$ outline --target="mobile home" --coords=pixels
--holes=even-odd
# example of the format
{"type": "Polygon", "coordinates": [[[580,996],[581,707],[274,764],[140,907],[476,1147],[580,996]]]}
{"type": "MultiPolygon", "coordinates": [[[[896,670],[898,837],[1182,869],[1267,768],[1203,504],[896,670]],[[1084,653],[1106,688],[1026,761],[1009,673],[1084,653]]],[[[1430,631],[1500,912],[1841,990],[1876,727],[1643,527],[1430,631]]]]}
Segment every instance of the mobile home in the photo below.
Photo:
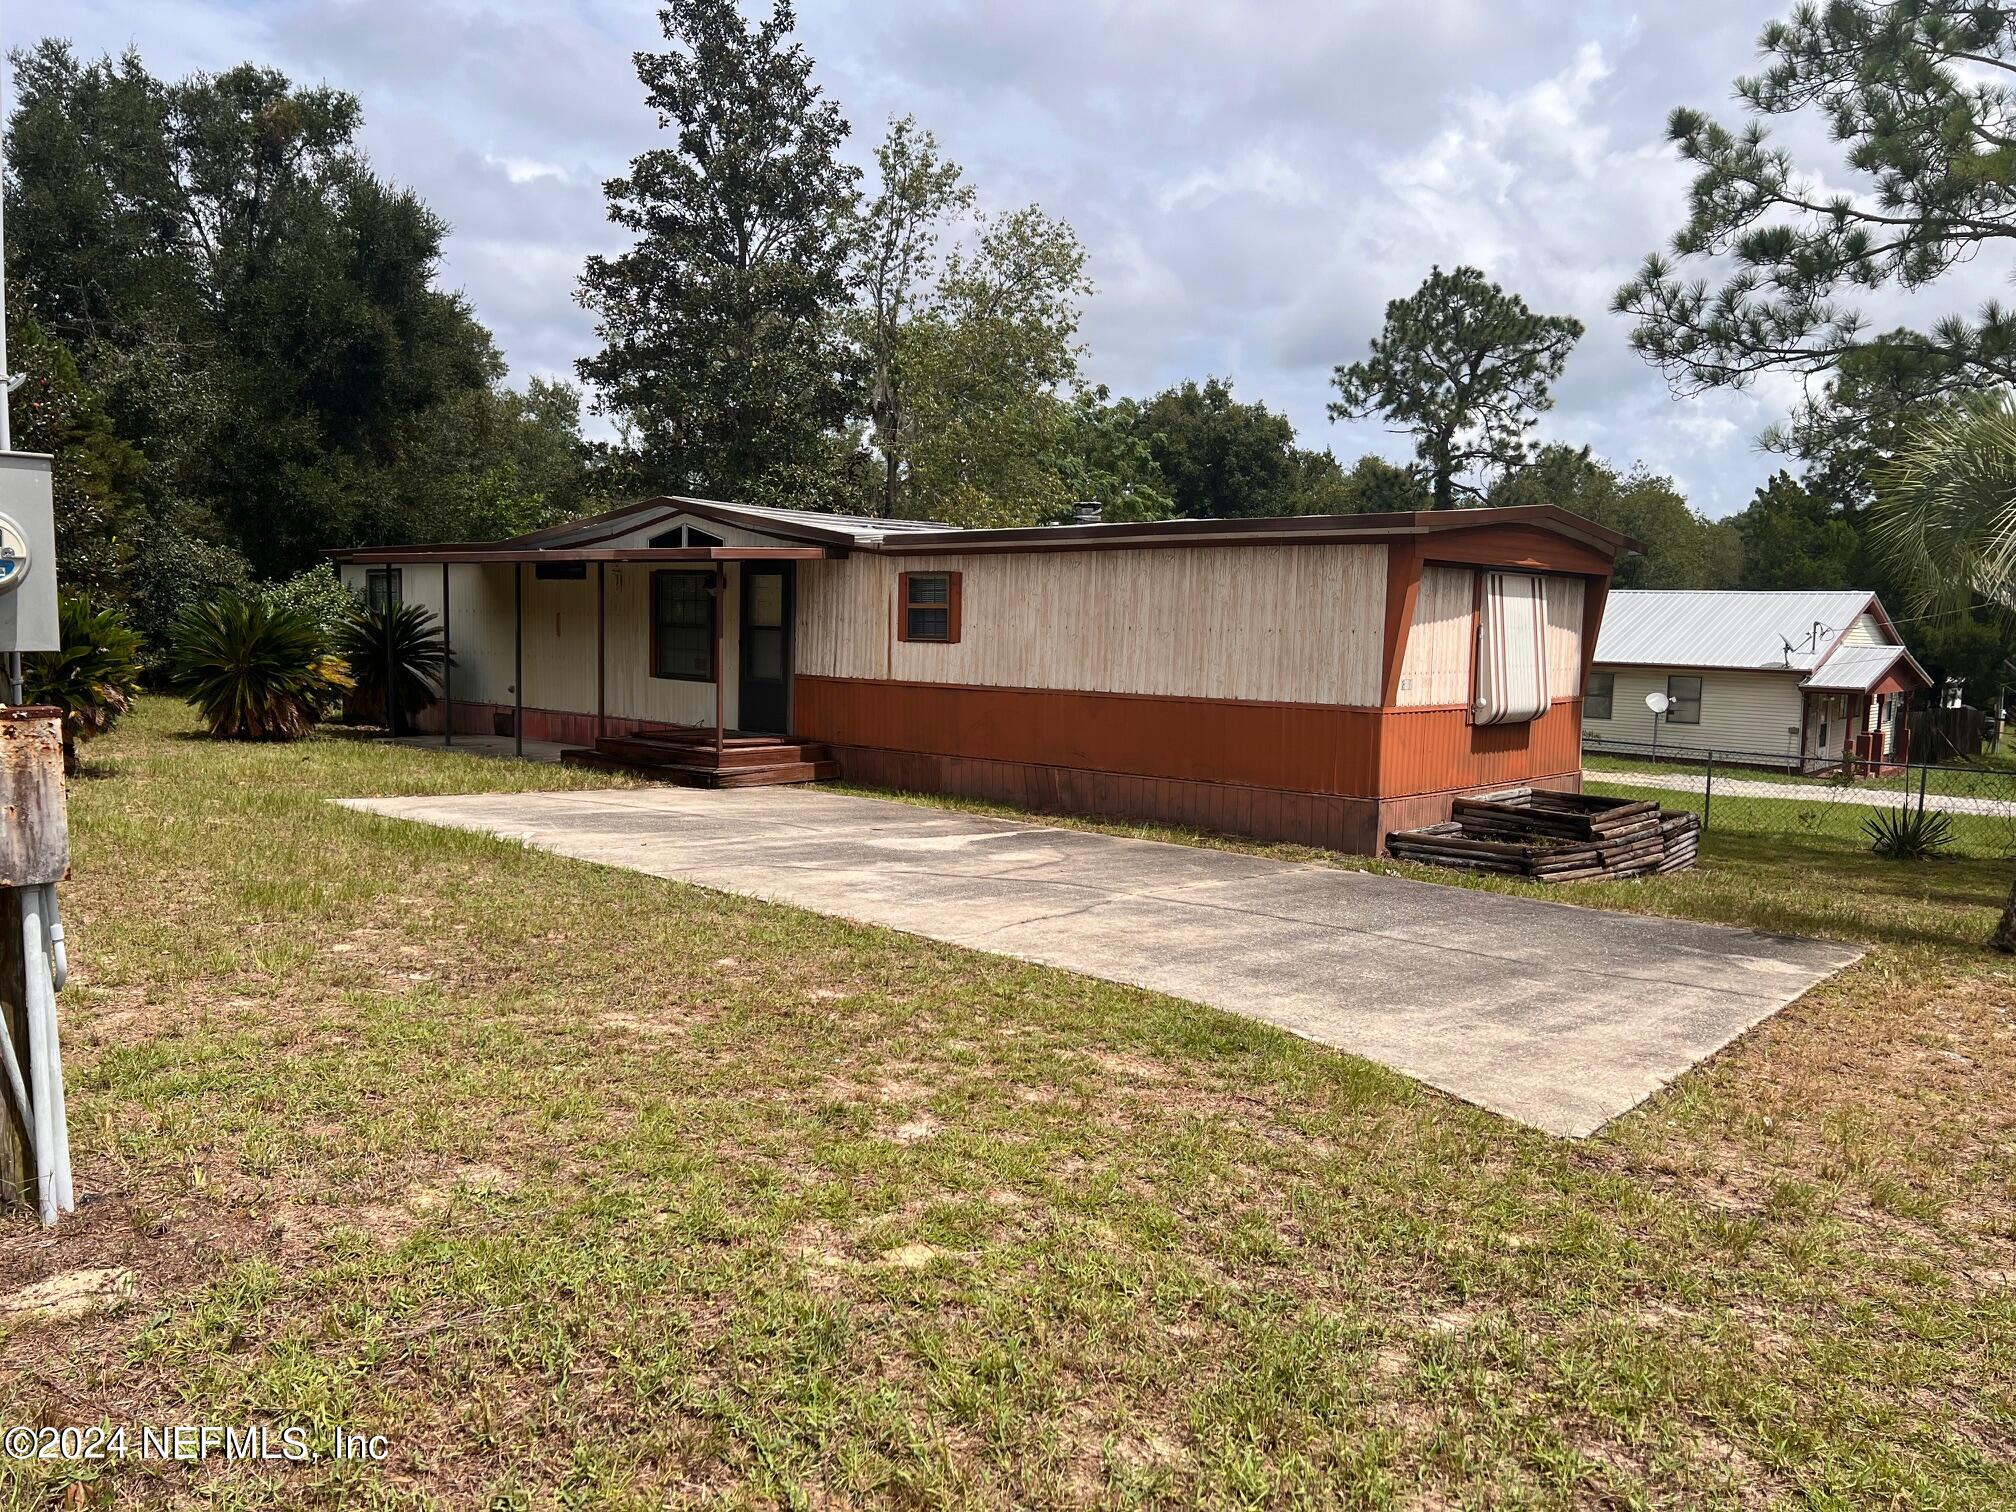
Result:
{"type": "Polygon", "coordinates": [[[1350,516],[971,529],[665,497],[508,541],[337,552],[345,582],[375,598],[423,603],[444,620],[455,662],[447,699],[426,714],[436,731],[564,742],[579,760],[648,765],[674,779],[724,786],[840,775],[865,783],[1374,853],[1387,832],[1446,818],[1454,796],[1516,784],[1579,790],[1583,685],[1616,558],[1633,544],[1617,533],[1552,507],[1350,516]]]}

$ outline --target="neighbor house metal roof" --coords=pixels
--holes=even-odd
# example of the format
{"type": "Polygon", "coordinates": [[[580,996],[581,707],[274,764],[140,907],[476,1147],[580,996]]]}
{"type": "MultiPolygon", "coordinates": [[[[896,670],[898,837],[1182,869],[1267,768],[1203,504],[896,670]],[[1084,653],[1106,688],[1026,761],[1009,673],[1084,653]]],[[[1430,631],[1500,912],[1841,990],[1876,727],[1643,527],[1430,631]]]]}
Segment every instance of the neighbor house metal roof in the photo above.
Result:
{"type": "Polygon", "coordinates": [[[1875,594],[1865,590],[1739,591],[1733,590],[1614,590],[1607,599],[1594,657],[1597,664],[1640,665],[1810,672],[1819,665],[1860,615],[1874,604],[1875,594]]]}

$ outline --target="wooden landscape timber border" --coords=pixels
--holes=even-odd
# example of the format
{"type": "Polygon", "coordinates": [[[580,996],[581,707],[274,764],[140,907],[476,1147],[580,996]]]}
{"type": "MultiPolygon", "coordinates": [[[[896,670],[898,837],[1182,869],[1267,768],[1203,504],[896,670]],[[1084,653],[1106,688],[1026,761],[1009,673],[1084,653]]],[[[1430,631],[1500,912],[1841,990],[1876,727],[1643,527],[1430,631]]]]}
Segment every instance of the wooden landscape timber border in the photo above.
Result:
{"type": "Polygon", "coordinates": [[[1699,817],[1689,812],[1662,810],[1655,800],[1637,801],[1519,788],[1475,798],[1455,798],[1450,821],[1388,835],[1387,853],[1397,859],[1553,883],[1671,873],[1692,866],[1698,854],[1699,817]]]}

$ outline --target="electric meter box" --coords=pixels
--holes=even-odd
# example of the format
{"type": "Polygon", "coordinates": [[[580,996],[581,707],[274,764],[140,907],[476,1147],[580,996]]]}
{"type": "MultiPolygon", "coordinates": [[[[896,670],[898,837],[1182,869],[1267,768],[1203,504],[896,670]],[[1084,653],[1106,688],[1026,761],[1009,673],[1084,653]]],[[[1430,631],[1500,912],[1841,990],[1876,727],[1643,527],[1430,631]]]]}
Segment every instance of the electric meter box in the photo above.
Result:
{"type": "Polygon", "coordinates": [[[60,651],[55,534],[53,512],[52,458],[39,453],[0,452],[0,652],[60,651]]]}

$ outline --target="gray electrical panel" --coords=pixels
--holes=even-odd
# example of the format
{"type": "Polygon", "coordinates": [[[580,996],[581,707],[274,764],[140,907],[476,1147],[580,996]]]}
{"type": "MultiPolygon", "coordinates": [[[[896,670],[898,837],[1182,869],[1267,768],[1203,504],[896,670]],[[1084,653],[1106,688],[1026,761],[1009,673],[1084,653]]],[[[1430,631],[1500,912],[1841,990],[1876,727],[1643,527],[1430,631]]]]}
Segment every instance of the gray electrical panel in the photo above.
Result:
{"type": "Polygon", "coordinates": [[[0,452],[0,652],[60,650],[52,472],[52,458],[38,453],[0,452]]]}

